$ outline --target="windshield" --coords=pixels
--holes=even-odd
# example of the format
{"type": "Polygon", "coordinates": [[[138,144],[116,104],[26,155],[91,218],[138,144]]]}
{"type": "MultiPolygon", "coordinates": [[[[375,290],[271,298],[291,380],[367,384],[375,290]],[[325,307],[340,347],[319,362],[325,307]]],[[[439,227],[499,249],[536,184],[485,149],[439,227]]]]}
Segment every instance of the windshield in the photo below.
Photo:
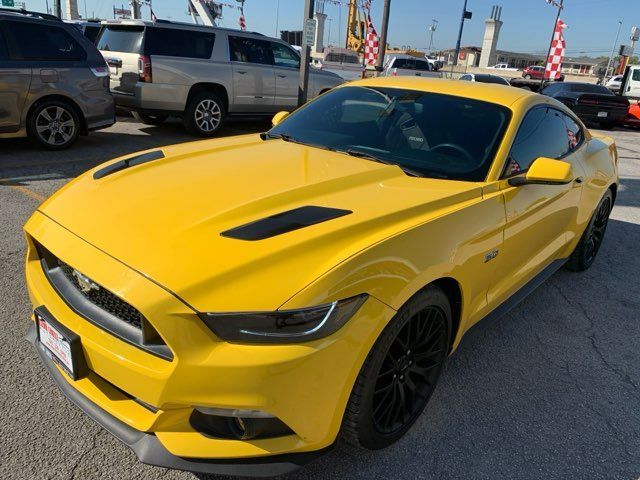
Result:
{"type": "Polygon", "coordinates": [[[418,91],[389,88],[355,87],[339,88],[325,94],[292,114],[269,132],[269,136],[279,136],[290,141],[338,151],[384,163],[396,164],[411,174],[428,177],[472,181],[484,181],[510,118],[510,110],[503,106],[461,97],[418,91]]]}
{"type": "Polygon", "coordinates": [[[592,93],[610,95],[614,95],[610,90],[603,86],[592,84],[580,83],[578,84],[567,84],[569,88],[568,89],[569,91],[579,93],[592,93]]]}
{"type": "Polygon", "coordinates": [[[103,29],[97,41],[97,50],[132,53],[140,53],[143,39],[144,27],[132,27],[128,26],[124,27],[110,25],[103,29]]]}

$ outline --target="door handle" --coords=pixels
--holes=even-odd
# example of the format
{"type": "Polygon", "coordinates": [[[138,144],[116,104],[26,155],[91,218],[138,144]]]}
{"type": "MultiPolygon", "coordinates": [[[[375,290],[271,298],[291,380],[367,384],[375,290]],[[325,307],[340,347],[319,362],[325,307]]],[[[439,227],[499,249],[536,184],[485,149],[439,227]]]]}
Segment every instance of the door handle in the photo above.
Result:
{"type": "Polygon", "coordinates": [[[281,78],[287,78],[287,75],[279,74],[278,73],[278,77],[281,78]]]}
{"type": "Polygon", "coordinates": [[[236,73],[243,75],[247,73],[247,71],[236,71],[236,73]]]}
{"type": "Polygon", "coordinates": [[[576,184],[582,184],[584,179],[582,178],[584,177],[578,177],[574,179],[573,183],[576,184]]]}

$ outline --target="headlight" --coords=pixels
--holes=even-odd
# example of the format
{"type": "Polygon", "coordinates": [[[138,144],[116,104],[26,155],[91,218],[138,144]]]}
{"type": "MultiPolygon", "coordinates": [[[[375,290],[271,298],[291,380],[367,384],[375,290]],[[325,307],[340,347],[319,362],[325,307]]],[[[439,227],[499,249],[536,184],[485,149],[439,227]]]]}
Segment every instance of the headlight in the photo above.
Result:
{"type": "Polygon", "coordinates": [[[368,297],[367,293],[321,306],[294,310],[287,310],[268,312],[227,313],[206,313],[200,314],[201,318],[212,331],[221,339],[229,342],[244,343],[294,343],[310,341],[328,336],[340,329],[356,312],[368,297]]]}

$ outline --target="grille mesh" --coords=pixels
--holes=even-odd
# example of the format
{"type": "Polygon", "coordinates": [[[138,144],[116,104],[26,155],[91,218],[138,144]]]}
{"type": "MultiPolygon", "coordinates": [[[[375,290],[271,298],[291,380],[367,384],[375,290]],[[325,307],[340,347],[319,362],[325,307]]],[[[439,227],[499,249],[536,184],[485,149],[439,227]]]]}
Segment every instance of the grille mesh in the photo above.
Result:
{"type": "Polygon", "coordinates": [[[67,278],[87,300],[121,320],[138,329],[142,329],[142,316],[139,311],[106,289],[101,287],[97,290],[92,290],[85,292],[81,289],[77,278],[73,273],[73,268],[67,264],[58,259],[58,265],[67,278]]]}

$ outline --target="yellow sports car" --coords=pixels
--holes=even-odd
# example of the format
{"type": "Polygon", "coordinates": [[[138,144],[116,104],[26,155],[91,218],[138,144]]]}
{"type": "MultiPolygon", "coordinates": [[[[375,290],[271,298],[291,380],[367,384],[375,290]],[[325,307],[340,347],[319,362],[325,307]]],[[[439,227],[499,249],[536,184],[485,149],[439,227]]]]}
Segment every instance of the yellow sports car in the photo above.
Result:
{"type": "Polygon", "coordinates": [[[291,114],[279,113],[266,133],[164,147],[114,160],[81,175],[44,203],[25,225],[28,248],[26,275],[34,316],[28,335],[61,390],[86,413],[131,448],[144,463],[202,472],[263,476],[287,473],[328,450],[340,436],[361,447],[378,450],[399,439],[424,411],[447,358],[470,327],[484,317],[502,314],[563,265],[576,272],[590,267],[601,245],[617,189],[617,151],[611,138],[590,133],[569,109],[553,99],[503,85],[395,77],[357,81],[330,91],[291,114]]]}

